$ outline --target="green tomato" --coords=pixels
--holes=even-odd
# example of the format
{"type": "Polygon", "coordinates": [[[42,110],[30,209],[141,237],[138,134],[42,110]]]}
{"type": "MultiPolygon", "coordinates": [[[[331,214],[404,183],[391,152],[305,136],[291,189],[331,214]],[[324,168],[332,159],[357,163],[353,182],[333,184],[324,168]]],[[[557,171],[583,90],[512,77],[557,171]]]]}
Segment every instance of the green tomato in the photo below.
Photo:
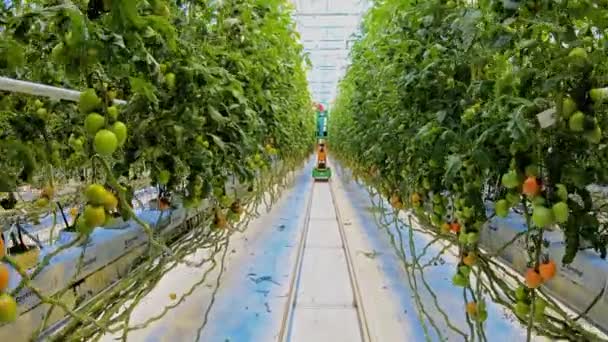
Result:
{"type": "Polygon", "coordinates": [[[566,97],[563,101],[562,106],[562,113],[561,113],[563,118],[566,119],[570,118],[571,115],[576,111],[577,107],[575,102],[570,97],[566,97]]]}
{"type": "Polygon", "coordinates": [[[495,211],[497,216],[503,218],[508,216],[509,210],[509,204],[507,200],[503,199],[502,199],[498,201],[497,200],[495,207],[495,211]]]}
{"type": "Polygon", "coordinates": [[[97,153],[101,155],[108,156],[114,153],[118,147],[119,142],[115,134],[111,131],[103,129],[96,133],[94,140],[94,148],[97,153]]]}
{"type": "Polygon", "coordinates": [[[534,319],[537,321],[544,321],[545,317],[545,311],[547,303],[542,299],[538,297],[535,301],[534,306],[534,319]]]}
{"type": "Polygon", "coordinates": [[[593,129],[584,133],[584,136],[586,140],[590,143],[595,144],[599,144],[601,140],[602,136],[602,131],[601,129],[597,124],[593,129]]]}
{"type": "Polygon", "coordinates": [[[168,88],[170,89],[174,89],[175,85],[176,77],[175,79],[175,74],[171,73],[167,73],[165,76],[165,80],[168,88]]]}
{"type": "Polygon", "coordinates": [[[480,310],[477,315],[476,320],[480,322],[485,322],[487,320],[488,316],[487,310],[480,310]]]}
{"type": "Polygon", "coordinates": [[[534,206],[532,217],[533,224],[537,227],[546,227],[554,223],[555,219],[553,211],[543,206],[534,206]]]}
{"type": "Polygon", "coordinates": [[[17,317],[17,304],[15,300],[12,296],[7,293],[2,293],[4,294],[0,294],[0,323],[7,323],[15,321],[17,317]]]}
{"type": "Polygon", "coordinates": [[[44,120],[47,118],[47,110],[44,108],[38,108],[36,112],[37,117],[44,120]]]}
{"type": "Polygon", "coordinates": [[[119,121],[118,121],[113,124],[111,131],[115,134],[118,141],[118,146],[123,146],[127,138],[127,127],[123,122],[119,121]]]}
{"type": "Polygon", "coordinates": [[[91,226],[87,225],[86,221],[83,215],[79,217],[75,224],[75,230],[81,234],[86,235],[88,235],[94,230],[95,226],[91,226]]]}
{"type": "Polygon", "coordinates": [[[103,225],[106,219],[105,211],[103,206],[99,206],[87,205],[84,210],[83,213],[84,222],[87,227],[92,230],[96,227],[103,225]]]}
{"type": "Polygon", "coordinates": [[[90,88],[81,93],[79,103],[79,107],[82,113],[89,113],[100,107],[102,103],[101,99],[97,95],[94,89],[90,88]]]}
{"type": "Polygon", "coordinates": [[[98,131],[104,127],[105,123],[105,118],[99,114],[95,113],[92,113],[86,116],[84,125],[86,132],[90,135],[95,135],[98,131]]]}
{"type": "Polygon", "coordinates": [[[527,293],[527,289],[523,286],[521,286],[517,288],[515,292],[515,296],[518,301],[523,301],[526,299],[527,299],[528,294],[527,293]]]}
{"type": "Polygon", "coordinates": [[[588,59],[588,55],[585,49],[580,47],[575,47],[577,48],[573,48],[569,53],[569,57],[574,58],[578,60],[586,60],[588,59]]]}
{"type": "Polygon", "coordinates": [[[591,89],[589,93],[590,96],[593,101],[598,104],[602,103],[608,99],[608,88],[597,88],[595,89],[591,89]]]}
{"type": "Polygon", "coordinates": [[[42,208],[47,207],[49,203],[48,199],[44,198],[38,198],[35,203],[37,207],[42,208]]]}
{"type": "Polygon", "coordinates": [[[461,266],[459,266],[458,270],[460,274],[461,274],[465,277],[468,277],[470,275],[471,269],[469,266],[463,265],[461,266]]]}
{"type": "Polygon", "coordinates": [[[118,117],[119,112],[117,107],[116,106],[112,106],[107,108],[108,117],[109,117],[111,121],[116,121],[118,117]]]}
{"type": "Polygon", "coordinates": [[[512,170],[507,173],[503,175],[501,181],[502,181],[502,185],[509,189],[517,188],[520,184],[519,177],[516,171],[512,170]]]}
{"type": "Polygon", "coordinates": [[[585,115],[581,112],[577,111],[570,117],[569,122],[569,129],[575,132],[583,132],[584,128],[585,115]]]}
{"type": "Polygon", "coordinates": [[[568,197],[568,192],[566,186],[562,184],[557,184],[556,186],[557,190],[556,192],[558,197],[563,201],[567,201],[568,197]]]}
{"type": "Polygon", "coordinates": [[[107,191],[103,185],[99,184],[90,184],[85,190],[85,196],[88,202],[95,205],[101,205],[105,203],[106,195],[107,191]]]}
{"type": "Polygon", "coordinates": [[[544,313],[547,303],[544,299],[536,297],[534,303],[535,312],[537,313],[539,312],[544,313]]]}
{"type": "Polygon", "coordinates": [[[478,233],[472,232],[467,234],[467,243],[470,244],[474,244],[478,242],[479,238],[479,237],[478,233]]]}
{"type": "Polygon", "coordinates": [[[553,214],[557,223],[564,223],[568,221],[569,211],[569,210],[568,206],[566,202],[559,202],[555,204],[554,204],[552,208],[553,214]]]}
{"type": "Polygon", "coordinates": [[[465,287],[469,285],[469,279],[459,273],[458,273],[454,275],[452,279],[452,283],[456,286],[461,287],[465,287]]]}

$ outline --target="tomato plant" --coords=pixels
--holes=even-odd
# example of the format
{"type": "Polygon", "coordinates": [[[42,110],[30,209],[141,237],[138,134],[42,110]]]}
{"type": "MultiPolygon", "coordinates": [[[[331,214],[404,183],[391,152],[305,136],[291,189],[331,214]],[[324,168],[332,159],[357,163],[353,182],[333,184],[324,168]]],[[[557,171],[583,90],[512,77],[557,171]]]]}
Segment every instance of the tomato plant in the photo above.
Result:
{"type": "MultiPolygon", "coordinates": [[[[566,245],[562,263],[571,263],[583,245],[589,247],[605,258],[608,241],[602,200],[589,189],[592,184],[606,184],[608,157],[604,146],[608,112],[604,96],[608,82],[606,3],[595,1],[434,1],[413,2],[387,0],[376,4],[365,18],[362,39],[353,46],[352,62],[342,82],[330,119],[330,136],[333,153],[360,178],[387,199],[396,192],[411,200],[405,204],[428,228],[457,244],[461,258],[477,252],[476,272],[490,272],[481,263],[485,257],[478,253],[477,237],[493,216],[506,217],[513,207],[523,214],[526,224],[525,236],[529,270],[525,277],[531,290],[530,301],[510,307],[534,327],[548,334],[552,328],[533,322],[542,279],[538,271],[540,266],[552,277],[541,261],[544,254],[543,239],[545,231],[560,229],[566,245]],[[445,197],[450,204],[449,210],[436,196],[445,197]],[[495,211],[488,211],[493,201],[495,211]],[[456,234],[445,234],[449,229],[456,234]]],[[[471,287],[460,266],[453,280],[455,286],[471,287]]]]}
{"type": "MultiPolygon", "coordinates": [[[[198,207],[204,200],[212,204],[207,225],[222,229],[223,233],[190,240],[193,246],[224,245],[220,237],[241,220],[255,213],[246,211],[260,204],[260,193],[283,183],[287,170],[293,169],[309,155],[314,145],[314,117],[305,74],[306,62],[291,17],[291,7],[283,0],[234,0],[215,2],[159,0],[95,0],[66,2],[50,0],[0,2],[0,75],[82,92],[77,103],[4,91],[0,94],[0,195],[3,209],[0,218],[10,223],[25,217],[34,221],[44,214],[63,215],[63,206],[69,205],[74,220],[68,229],[86,238],[95,227],[108,225],[117,217],[138,220],[131,205],[136,188],[154,184],[163,190],[158,207],[163,210],[171,207],[168,198],[182,198],[186,207],[198,207]],[[15,195],[21,186],[48,189],[32,201],[18,199],[15,195]],[[233,176],[240,185],[249,190],[247,199],[226,193],[225,185],[233,176]],[[67,194],[61,191],[71,182],[79,183],[77,191],[67,194]]],[[[151,245],[174,258],[193,249],[184,247],[171,251],[154,236],[146,223],[139,220],[140,225],[150,237],[151,245]]],[[[14,300],[2,293],[2,320],[15,317],[14,300]]],[[[72,316],[80,324],[90,324],[99,331],[99,325],[79,316],[72,316]]],[[[147,272],[151,278],[167,270],[147,263],[154,272],[147,272]]],[[[131,278],[143,284],[138,273],[134,271],[131,278]]],[[[95,334],[86,327],[80,333],[95,334]]],[[[57,302],[41,298],[54,306],[57,302]]]]}

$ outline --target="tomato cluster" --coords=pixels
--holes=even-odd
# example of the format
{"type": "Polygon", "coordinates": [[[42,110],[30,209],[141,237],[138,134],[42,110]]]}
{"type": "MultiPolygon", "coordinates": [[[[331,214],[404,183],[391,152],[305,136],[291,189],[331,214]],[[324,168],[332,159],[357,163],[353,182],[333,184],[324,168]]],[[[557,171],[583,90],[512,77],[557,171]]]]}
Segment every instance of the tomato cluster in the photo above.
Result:
{"type": "MultiPolygon", "coordinates": [[[[0,263],[0,323],[9,322],[16,320],[17,310],[17,304],[14,298],[5,291],[8,289],[9,282],[9,278],[10,274],[8,266],[3,263],[0,263]]],[[[3,240],[0,237],[0,259],[4,256],[5,248],[3,240]]]]}

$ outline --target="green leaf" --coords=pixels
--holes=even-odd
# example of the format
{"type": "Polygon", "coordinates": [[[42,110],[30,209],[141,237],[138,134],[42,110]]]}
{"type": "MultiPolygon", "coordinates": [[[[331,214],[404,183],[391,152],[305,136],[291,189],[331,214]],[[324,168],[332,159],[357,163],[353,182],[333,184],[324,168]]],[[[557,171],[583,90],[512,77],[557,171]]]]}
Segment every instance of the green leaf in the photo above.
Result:
{"type": "Polygon", "coordinates": [[[132,91],[136,94],[138,94],[144,97],[149,101],[155,104],[158,104],[158,99],[155,94],[156,88],[152,84],[148,82],[143,79],[134,77],[129,77],[130,86],[132,91]]]}
{"type": "Polygon", "coordinates": [[[447,157],[446,164],[446,169],[444,177],[444,181],[447,185],[448,184],[457,176],[462,168],[462,160],[460,156],[458,155],[450,155],[447,157]]]}
{"type": "Polygon", "coordinates": [[[225,153],[227,148],[226,145],[222,140],[222,139],[217,136],[213,134],[207,134],[211,137],[215,144],[217,146],[225,153]]]}
{"type": "Polygon", "coordinates": [[[209,104],[208,109],[209,116],[212,120],[221,125],[225,124],[229,121],[231,121],[229,119],[221,115],[221,114],[214,106],[210,105],[209,104]]]}

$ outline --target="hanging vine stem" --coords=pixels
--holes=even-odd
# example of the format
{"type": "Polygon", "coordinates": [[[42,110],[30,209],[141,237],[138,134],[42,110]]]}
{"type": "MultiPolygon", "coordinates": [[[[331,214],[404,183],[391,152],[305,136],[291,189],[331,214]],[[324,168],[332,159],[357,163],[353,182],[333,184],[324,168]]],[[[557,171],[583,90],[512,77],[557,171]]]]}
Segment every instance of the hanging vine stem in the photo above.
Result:
{"type": "MultiPolygon", "coordinates": [[[[99,317],[98,321],[109,327],[107,331],[100,330],[94,325],[76,320],[67,324],[66,328],[62,329],[62,333],[54,337],[55,341],[60,341],[68,337],[76,339],[85,338],[100,339],[103,333],[115,333],[122,331],[121,338],[125,338],[126,333],[147,327],[154,322],[159,320],[181,303],[206,281],[209,275],[218,265],[214,258],[221,252],[227,253],[227,240],[234,232],[243,230],[243,226],[251,219],[247,216],[230,229],[218,230],[209,228],[212,219],[212,215],[205,215],[206,219],[202,221],[187,234],[180,237],[170,245],[174,253],[170,255],[162,253],[157,256],[150,254],[139,258],[147,262],[129,271],[129,276],[122,279],[109,290],[79,310],[86,311],[88,316],[99,317]],[[203,258],[200,262],[186,264],[190,267],[199,267],[211,263],[204,273],[201,280],[197,281],[177,302],[165,307],[160,313],[135,326],[129,326],[129,320],[130,314],[144,295],[153,289],[162,276],[182,263],[183,258],[195,252],[200,248],[214,249],[211,256],[203,258]],[[112,303],[110,306],[104,303],[112,303]]],[[[252,198],[244,203],[245,206],[258,206],[263,196],[268,196],[268,192],[258,191],[253,194],[252,198]]],[[[273,179],[285,177],[287,173],[277,172],[273,179]]],[[[283,188],[279,188],[275,190],[275,194],[283,188]]],[[[168,235],[167,241],[171,240],[168,235]]],[[[221,267],[224,268],[222,260],[221,267]]]]}
{"type": "MultiPolygon", "coordinates": [[[[410,274],[408,265],[407,261],[407,257],[402,246],[401,249],[401,254],[403,261],[404,265],[404,269],[406,273],[409,286],[413,291],[417,310],[417,314],[422,326],[424,334],[427,340],[431,341],[428,329],[425,321],[423,317],[426,313],[423,307],[419,296],[416,290],[416,287],[412,279],[412,275],[410,274]]],[[[402,240],[401,238],[401,234],[399,234],[399,229],[396,229],[400,237],[400,245],[403,246],[402,240]]],[[[397,224],[396,219],[392,224],[397,224]]]]}
{"type": "MultiPolygon", "coordinates": [[[[410,255],[414,261],[412,263],[412,278],[414,287],[413,288],[415,294],[416,292],[417,302],[419,303],[421,311],[425,314],[431,325],[435,330],[436,333],[439,338],[444,339],[439,328],[432,317],[425,310],[418,292],[418,284],[415,273],[416,267],[416,251],[413,233],[413,229],[408,229],[408,236],[410,251],[410,255]]],[[[412,227],[411,220],[410,216],[410,227],[412,227]]]]}
{"type": "Polygon", "coordinates": [[[488,258],[495,257],[499,257],[505,250],[516,242],[520,237],[525,236],[526,238],[529,233],[528,229],[523,231],[519,232],[510,240],[504,244],[494,252],[490,254],[486,254],[488,258]]]}
{"type": "MultiPolygon", "coordinates": [[[[81,272],[84,259],[86,252],[87,246],[86,239],[83,243],[83,247],[78,259],[76,267],[76,271],[74,273],[72,277],[68,282],[68,284],[72,284],[76,282],[81,272]]],[[[51,305],[49,309],[47,310],[41,323],[37,329],[34,334],[34,338],[37,338],[41,331],[42,331],[47,327],[48,321],[51,315],[55,308],[55,305],[51,305]]],[[[70,287],[67,287],[52,296],[60,300],[66,292],[70,290],[70,287]]]]}
{"type": "MultiPolygon", "coordinates": [[[[507,268],[493,259],[501,253],[484,253],[479,249],[476,275],[477,279],[477,285],[475,291],[477,297],[486,291],[490,294],[489,296],[495,303],[513,311],[514,289],[513,284],[521,283],[520,276],[514,271],[507,268]],[[500,271],[501,275],[496,274],[494,270],[500,271]]],[[[578,325],[561,307],[557,302],[544,292],[543,288],[538,288],[536,292],[536,297],[545,299],[548,304],[547,309],[557,314],[557,317],[550,313],[545,314],[546,320],[541,322],[535,322],[533,328],[538,335],[545,336],[553,339],[557,339],[566,337],[571,340],[589,340],[606,341],[602,338],[578,325]]],[[[386,222],[389,216],[398,217],[398,210],[387,211],[383,200],[375,200],[378,194],[377,187],[373,185],[371,179],[360,185],[366,188],[372,204],[378,210],[372,210],[374,220],[379,228],[386,230],[391,244],[403,263],[405,253],[398,237],[394,236],[386,222]]],[[[520,233],[499,247],[498,251],[503,251],[523,236],[528,236],[529,230],[520,233]]],[[[425,234],[435,235],[436,231],[427,224],[421,224],[422,230],[425,234]]],[[[416,261],[406,265],[407,268],[423,268],[420,264],[421,257],[417,256],[416,261]]],[[[483,326],[477,325],[480,341],[487,340],[483,326]]],[[[447,243],[453,243],[453,235],[440,235],[447,243]]],[[[437,257],[450,249],[445,247],[437,257]]],[[[408,227],[401,220],[401,226],[408,227]]],[[[541,251],[537,247],[535,251],[541,251]]],[[[528,324],[529,320],[523,322],[528,324]]],[[[428,267],[428,263],[423,267],[428,267]]],[[[424,247],[429,248],[428,244],[424,247]]]]}
{"type": "MultiPolygon", "coordinates": [[[[33,279],[40,274],[40,273],[50,262],[53,257],[66,250],[82,242],[82,238],[79,237],[74,239],[68,243],[59,247],[52,252],[46,255],[43,259],[34,270],[30,276],[30,279],[33,279]]],[[[11,292],[11,296],[15,296],[26,286],[26,282],[20,282],[11,292]]]]}
{"type": "MultiPolygon", "coordinates": [[[[120,185],[118,181],[111,171],[111,168],[107,160],[96,154],[94,156],[100,161],[103,167],[110,185],[115,188],[119,196],[121,207],[125,208],[129,214],[130,218],[140,225],[148,237],[148,242],[154,246],[160,249],[164,252],[173,257],[173,252],[165,245],[157,241],[154,237],[154,233],[148,224],[136,215],[132,208],[130,203],[126,200],[124,187],[120,185]]],[[[188,262],[177,259],[175,260],[188,264],[188,262]]]]}
{"type": "MultiPolygon", "coordinates": [[[[148,269],[140,267],[138,273],[131,272],[127,282],[120,288],[116,288],[113,292],[122,297],[122,302],[130,300],[132,296],[122,292],[121,288],[131,287],[139,293],[146,293],[154,287],[162,275],[174,268],[179,264],[172,259],[165,255],[160,257],[167,261],[160,260],[158,263],[153,263],[153,260],[150,260],[153,269],[148,269]],[[174,262],[170,267],[165,267],[166,262],[170,261],[174,262]],[[147,285],[143,288],[141,286],[142,283],[147,285]],[[145,277],[145,280],[139,277],[145,277]]],[[[180,255],[186,255],[192,253],[201,245],[191,240],[186,236],[181,239],[186,243],[183,245],[189,248],[180,252],[180,255]]],[[[120,322],[125,318],[128,310],[123,310],[121,314],[106,322],[110,326],[115,322],[120,322]]],[[[81,328],[76,336],[84,336],[94,334],[96,330],[90,329],[83,329],[81,328]]],[[[115,310],[109,309],[102,320],[106,320],[110,318],[114,315],[115,310]]],[[[195,265],[199,267],[205,264],[210,259],[206,258],[195,265]]],[[[217,246],[218,242],[209,241],[210,245],[209,247],[217,246]]],[[[124,323],[112,331],[114,332],[124,328],[124,323]]],[[[101,303],[106,302],[100,297],[95,303],[101,303]]],[[[102,304],[99,308],[101,310],[107,310],[102,304]]],[[[116,305],[118,310],[123,305],[116,305]]],[[[194,236],[197,236],[196,231],[193,231],[194,236]]],[[[208,241],[204,236],[202,240],[208,241]]],[[[70,329],[65,329],[69,332],[70,329]]],[[[128,329],[130,331],[135,329],[128,329]]],[[[93,316],[99,316],[97,314],[93,316]]]]}
{"type": "MultiPolygon", "coordinates": [[[[115,312],[120,309],[127,301],[131,300],[132,296],[122,292],[128,288],[132,288],[134,291],[147,293],[155,286],[158,280],[167,272],[173,269],[180,264],[165,256],[160,255],[165,261],[162,260],[154,265],[153,258],[150,262],[151,270],[144,267],[138,267],[136,273],[130,272],[130,277],[123,281],[123,285],[115,287],[114,290],[106,294],[106,297],[120,296],[122,298],[118,301],[108,299],[108,301],[114,303],[114,308],[106,308],[103,303],[106,302],[105,297],[99,298],[93,305],[97,305],[96,309],[94,308],[89,311],[92,316],[99,316],[98,311],[106,311],[101,321],[107,321],[108,327],[125,319],[127,312],[123,309],[121,314],[115,317],[115,312]],[[166,262],[172,262],[172,265],[166,267],[166,262]],[[141,287],[142,283],[147,286],[141,287]]],[[[194,230],[191,235],[199,236],[199,241],[191,241],[188,236],[183,236],[182,241],[189,243],[181,245],[188,248],[184,250],[178,250],[180,255],[187,255],[193,253],[196,249],[200,247],[200,240],[208,241],[210,245],[206,248],[210,248],[218,244],[207,240],[210,235],[198,234],[194,230]]],[[[99,333],[93,327],[86,329],[79,329],[76,337],[84,337],[99,333]]],[[[205,264],[210,258],[206,258],[197,264],[199,267],[205,264]]],[[[124,328],[124,322],[118,327],[114,331],[124,328]]],[[[74,327],[65,329],[68,334],[74,327]]],[[[200,226],[208,227],[209,221],[200,226]]]]}
{"type": "Polygon", "coordinates": [[[197,336],[196,341],[200,341],[200,336],[203,330],[206,326],[209,321],[209,315],[214,304],[216,299],[217,294],[220,288],[220,282],[225,270],[224,266],[228,250],[229,242],[229,235],[226,239],[225,245],[223,251],[220,262],[220,269],[217,276],[215,285],[214,289],[212,293],[210,302],[204,314],[204,318],[202,323],[197,331],[197,336]]]}
{"type": "MultiPolygon", "coordinates": [[[[541,252],[543,236],[543,230],[544,229],[540,228],[535,235],[533,243],[534,245],[534,251],[535,255],[532,261],[533,265],[531,266],[536,270],[538,270],[540,256],[541,252]]],[[[535,315],[536,289],[531,289],[531,300],[529,316],[527,327],[527,332],[526,341],[531,342],[532,328],[533,330],[535,315]]],[[[526,224],[527,231],[530,231],[532,226],[531,224],[531,220],[526,201],[525,199],[522,199],[522,202],[526,224]]]]}
{"type": "Polygon", "coordinates": [[[58,306],[61,308],[71,316],[81,322],[86,322],[94,324],[98,328],[105,332],[109,331],[108,327],[98,323],[95,319],[79,314],[75,311],[69,308],[68,305],[60,301],[52,299],[51,297],[46,296],[38,289],[31,284],[31,280],[28,275],[26,271],[22,270],[15,260],[11,257],[5,255],[2,260],[10,265],[20,274],[22,283],[27,287],[40,299],[42,303],[45,303],[58,306]]]}

